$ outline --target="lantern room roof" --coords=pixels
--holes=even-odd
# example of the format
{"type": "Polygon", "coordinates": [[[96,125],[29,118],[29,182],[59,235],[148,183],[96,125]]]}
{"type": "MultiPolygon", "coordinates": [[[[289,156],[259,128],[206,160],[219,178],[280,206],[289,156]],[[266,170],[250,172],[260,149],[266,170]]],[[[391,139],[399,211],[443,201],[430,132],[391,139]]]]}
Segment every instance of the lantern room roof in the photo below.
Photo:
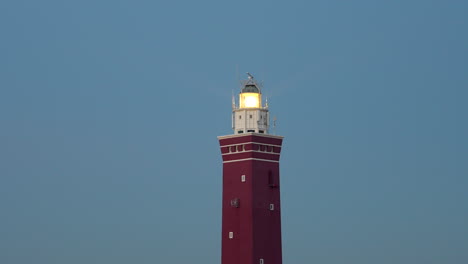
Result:
{"type": "Polygon", "coordinates": [[[260,89],[259,85],[254,78],[250,73],[247,73],[248,77],[248,79],[242,82],[241,94],[242,93],[261,93],[261,89],[260,89]]]}
{"type": "Polygon", "coordinates": [[[247,84],[242,88],[241,93],[260,93],[260,91],[258,87],[254,84],[247,84]]]}

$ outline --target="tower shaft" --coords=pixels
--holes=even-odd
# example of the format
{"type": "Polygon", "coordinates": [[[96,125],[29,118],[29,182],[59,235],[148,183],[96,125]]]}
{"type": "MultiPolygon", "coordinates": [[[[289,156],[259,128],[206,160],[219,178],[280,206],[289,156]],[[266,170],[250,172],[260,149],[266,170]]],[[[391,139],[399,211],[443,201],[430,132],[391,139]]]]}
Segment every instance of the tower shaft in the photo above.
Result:
{"type": "Polygon", "coordinates": [[[222,264],[282,264],[281,238],[281,220],[279,162],[283,137],[257,133],[245,133],[218,137],[220,144],[223,161],[223,186],[222,219],[222,264]]]}

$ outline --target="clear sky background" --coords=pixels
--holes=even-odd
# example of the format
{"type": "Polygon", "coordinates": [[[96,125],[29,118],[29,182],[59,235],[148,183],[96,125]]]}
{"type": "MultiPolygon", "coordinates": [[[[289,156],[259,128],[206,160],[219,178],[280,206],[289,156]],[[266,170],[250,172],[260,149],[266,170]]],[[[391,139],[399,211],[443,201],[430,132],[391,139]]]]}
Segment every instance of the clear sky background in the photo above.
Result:
{"type": "Polygon", "coordinates": [[[231,94],[238,91],[237,66],[242,78],[248,70],[264,83],[264,94],[269,97],[270,111],[278,118],[276,133],[285,137],[281,161],[283,251],[284,263],[359,264],[468,263],[468,1],[399,0],[335,1],[42,1],[2,0],[0,4],[0,264],[29,264],[220,263],[222,163],[216,136],[231,134],[231,94]]]}

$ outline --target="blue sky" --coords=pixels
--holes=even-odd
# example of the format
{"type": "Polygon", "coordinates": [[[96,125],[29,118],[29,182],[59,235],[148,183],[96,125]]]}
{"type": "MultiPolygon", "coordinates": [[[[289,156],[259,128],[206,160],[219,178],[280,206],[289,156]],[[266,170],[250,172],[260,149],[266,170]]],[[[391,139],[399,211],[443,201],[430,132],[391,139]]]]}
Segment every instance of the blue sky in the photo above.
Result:
{"type": "Polygon", "coordinates": [[[6,1],[0,3],[0,264],[53,263],[197,263],[212,264],[220,262],[221,220],[221,159],[216,136],[230,134],[231,93],[238,91],[237,67],[242,75],[248,71],[264,82],[264,94],[269,97],[270,110],[278,119],[276,133],[285,136],[281,165],[283,247],[284,263],[360,264],[381,263],[468,263],[468,124],[468,33],[468,3],[464,1],[50,1],[6,1]]]}

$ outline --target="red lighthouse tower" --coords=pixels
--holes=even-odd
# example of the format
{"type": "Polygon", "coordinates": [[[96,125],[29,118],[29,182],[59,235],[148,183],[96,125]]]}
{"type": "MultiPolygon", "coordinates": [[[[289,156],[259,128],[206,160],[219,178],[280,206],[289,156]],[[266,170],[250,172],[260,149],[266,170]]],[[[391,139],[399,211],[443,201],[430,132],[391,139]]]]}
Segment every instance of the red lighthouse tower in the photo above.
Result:
{"type": "Polygon", "coordinates": [[[262,106],[262,97],[261,88],[252,75],[248,74],[249,78],[243,82],[239,96],[239,106],[233,100],[233,111],[232,118],[234,134],[218,137],[221,149],[223,164],[223,191],[222,214],[222,264],[282,264],[280,197],[279,170],[279,161],[283,137],[268,134],[269,128],[269,116],[268,105],[262,106]]]}

